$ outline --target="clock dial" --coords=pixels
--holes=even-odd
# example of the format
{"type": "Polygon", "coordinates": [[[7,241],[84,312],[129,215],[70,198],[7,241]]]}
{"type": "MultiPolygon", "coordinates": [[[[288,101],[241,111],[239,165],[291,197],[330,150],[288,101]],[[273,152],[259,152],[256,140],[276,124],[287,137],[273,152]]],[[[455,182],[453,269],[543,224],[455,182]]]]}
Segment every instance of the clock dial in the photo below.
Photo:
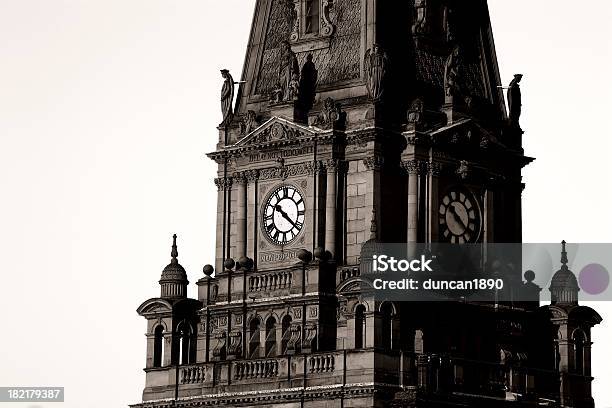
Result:
{"type": "Polygon", "coordinates": [[[480,235],[481,223],[480,212],[475,198],[469,193],[458,190],[452,190],[442,198],[439,210],[440,235],[442,240],[453,243],[467,243],[476,242],[480,235]]]}
{"type": "Polygon", "coordinates": [[[301,193],[294,187],[290,185],[284,185],[273,190],[266,201],[263,213],[263,229],[267,237],[274,243],[278,245],[284,245],[289,243],[295,239],[299,234],[304,226],[305,214],[305,204],[301,193]]]}

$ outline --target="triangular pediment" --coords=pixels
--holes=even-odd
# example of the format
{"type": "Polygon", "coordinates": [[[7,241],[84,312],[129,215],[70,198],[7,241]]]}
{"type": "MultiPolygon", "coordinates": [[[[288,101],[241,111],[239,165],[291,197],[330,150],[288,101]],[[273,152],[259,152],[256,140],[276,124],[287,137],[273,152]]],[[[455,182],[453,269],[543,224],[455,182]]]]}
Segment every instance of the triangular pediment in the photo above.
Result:
{"type": "Polygon", "coordinates": [[[263,146],[270,145],[275,146],[296,143],[300,140],[307,139],[315,136],[320,130],[316,128],[300,125],[285,119],[277,117],[273,117],[231,146],[228,148],[240,148],[254,146],[263,146]]]}

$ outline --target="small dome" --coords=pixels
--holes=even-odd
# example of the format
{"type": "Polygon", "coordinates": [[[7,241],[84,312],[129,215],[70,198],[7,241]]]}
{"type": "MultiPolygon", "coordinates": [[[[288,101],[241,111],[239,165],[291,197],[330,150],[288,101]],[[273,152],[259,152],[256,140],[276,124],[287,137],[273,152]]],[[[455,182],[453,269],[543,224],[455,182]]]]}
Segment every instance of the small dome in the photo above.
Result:
{"type": "Polygon", "coordinates": [[[188,281],[186,271],[179,263],[177,258],[178,256],[178,252],[176,242],[177,236],[176,233],[173,237],[173,242],[171,256],[171,262],[163,270],[159,283],[161,286],[161,298],[184,298],[186,297],[188,281]]]}
{"type": "Polygon", "coordinates": [[[187,275],[185,269],[180,265],[176,259],[173,259],[170,264],[167,265],[164,269],[161,276],[161,281],[183,281],[187,280],[187,275]]]}
{"type": "Polygon", "coordinates": [[[552,304],[578,304],[578,299],[579,285],[576,277],[572,271],[568,268],[567,264],[568,262],[566,248],[566,243],[564,240],[562,243],[561,267],[553,276],[549,290],[551,291],[551,300],[552,304]]]}

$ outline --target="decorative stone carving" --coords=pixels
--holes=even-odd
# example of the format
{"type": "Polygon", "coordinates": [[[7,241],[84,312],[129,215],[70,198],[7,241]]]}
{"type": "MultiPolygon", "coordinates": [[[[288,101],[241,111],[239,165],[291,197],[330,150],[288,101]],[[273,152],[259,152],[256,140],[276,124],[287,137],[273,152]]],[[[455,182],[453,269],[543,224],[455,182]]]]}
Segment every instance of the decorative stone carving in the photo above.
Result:
{"type": "Polygon", "coordinates": [[[412,32],[416,35],[425,34],[427,31],[427,19],[428,15],[427,10],[427,0],[415,0],[414,7],[414,22],[412,28],[412,32]]]}
{"type": "Polygon", "coordinates": [[[327,98],[324,102],[324,106],[322,111],[315,120],[313,124],[322,128],[327,129],[337,127],[341,127],[345,119],[346,115],[341,109],[340,104],[338,104],[331,98],[327,98]]]}
{"type": "Polygon", "coordinates": [[[258,127],[257,116],[256,112],[250,109],[247,113],[245,120],[242,121],[240,125],[241,125],[241,134],[243,135],[247,135],[253,131],[258,127]]]}
{"type": "Polygon", "coordinates": [[[297,91],[299,84],[299,68],[297,59],[295,54],[292,50],[289,41],[283,41],[281,45],[281,53],[279,63],[279,71],[278,78],[279,90],[282,90],[282,101],[288,101],[293,99],[293,97],[297,97],[297,91]],[[295,96],[293,93],[295,90],[295,96]]]}
{"type": "Polygon", "coordinates": [[[330,10],[334,4],[334,0],[322,0],[321,7],[320,35],[325,36],[330,36],[335,32],[335,27],[332,23],[330,19],[330,10]]]}
{"type": "Polygon", "coordinates": [[[382,50],[378,44],[374,44],[372,48],[365,53],[365,68],[368,93],[374,102],[378,102],[382,99],[384,92],[384,81],[388,68],[388,55],[382,50]]]}
{"type": "Polygon", "coordinates": [[[416,126],[421,125],[424,121],[424,103],[422,99],[416,98],[412,103],[407,115],[408,123],[416,126]]]}
{"type": "Polygon", "coordinates": [[[295,318],[300,319],[302,316],[302,308],[295,308],[293,311],[295,318]]]}
{"type": "Polygon", "coordinates": [[[364,164],[368,170],[380,170],[384,164],[384,159],[382,156],[378,155],[374,155],[374,156],[363,159],[364,164]]]}
{"type": "Polygon", "coordinates": [[[442,168],[442,164],[438,162],[427,162],[427,170],[428,174],[430,174],[434,176],[439,176],[441,173],[442,168]]]}
{"type": "Polygon", "coordinates": [[[306,324],[304,330],[304,337],[302,345],[303,349],[311,349],[312,343],[315,338],[316,338],[317,334],[317,328],[316,324],[306,324]]]}
{"type": "Polygon", "coordinates": [[[470,168],[469,170],[469,165],[468,161],[464,160],[459,161],[459,166],[457,170],[456,169],[456,174],[464,180],[469,176],[470,168]]]}
{"type": "Polygon", "coordinates": [[[229,346],[227,352],[229,354],[237,357],[241,357],[242,353],[242,333],[239,331],[232,331],[229,336],[229,346]]]}
{"type": "Polygon", "coordinates": [[[232,106],[234,94],[234,89],[235,83],[232,76],[227,69],[221,70],[221,74],[224,79],[224,81],[221,92],[221,105],[222,115],[223,119],[221,125],[227,125],[231,120],[233,116],[233,111],[232,106]]]}
{"type": "Polygon", "coordinates": [[[445,97],[451,98],[455,95],[459,94],[459,86],[458,82],[459,78],[459,70],[461,62],[461,55],[460,48],[458,45],[454,47],[446,61],[445,67],[444,80],[445,97]]]}
{"type": "Polygon", "coordinates": [[[292,324],[289,330],[290,330],[290,335],[289,339],[287,343],[287,349],[293,351],[295,351],[297,346],[300,344],[301,332],[300,326],[297,324],[292,324]]]}
{"type": "Polygon", "coordinates": [[[247,179],[248,183],[253,183],[257,181],[259,177],[259,171],[255,169],[251,170],[248,170],[244,172],[245,176],[247,179]]]}
{"type": "Polygon", "coordinates": [[[316,318],[318,315],[318,308],[316,307],[311,307],[309,310],[309,316],[312,318],[316,318]]]}
{"type": "Polygon", "coordinates": [[[522,98],[520,86],[519,84],[522,79],[523,75],[521,74],[515,74],[513,79],[509,85],[507,94],[509,107],[509,117],[510,125],[515,127],[520,128],[519,121],[521,115],[522,107],[522,98]]]}
{"type": "Polygon", "coordinates": [[[220,358],[222,354],[223,349],[226,345],[226,333],[224,332],[218,332],[213,335],[216,341],[216,343],[212,353],[214,358],[220,358]]]}
{"type": "Polygon", "coordinates": [[[215,177],[214,182],[217,187],[218,191],[226,190],[230,190],[233,183],[233,182],[232,178],[227,177],[229,178],[216,178],[215,177]]]}
{"type": "Polygon", "coordinates": [[[428,170],[427,167],[427,163],[419,160],[410,160],[402,162],[402,168],[409,174],[413,174],[420,175],[427,174],[428,170]]]}
{"type": "Polygon", "coordinates": [[[300,4],[299,0],[286,0],[287,15],[290,29],[291,27],[290,41],[294,42],[298,41],[299,37],[300,23],[299,14],[298,9],[299,11],[300,4]]]}

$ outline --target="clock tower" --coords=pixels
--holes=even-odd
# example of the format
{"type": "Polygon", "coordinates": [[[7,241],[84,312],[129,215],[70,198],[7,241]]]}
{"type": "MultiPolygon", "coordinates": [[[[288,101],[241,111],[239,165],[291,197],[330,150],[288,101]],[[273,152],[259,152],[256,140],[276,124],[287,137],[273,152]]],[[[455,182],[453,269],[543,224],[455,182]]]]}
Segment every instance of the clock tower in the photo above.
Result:
{"type": "Polygon", "coordinates": [[[186,273],[178,264],[175,245],[172,263],[162,275],[162,297],[146,301],[137,311],[148,320],[147,379],[141,407],[242,406],[246,407],[529,406],[553,400],[579,407],[592,407],[590,365],[590,328],[602,319],[591,309],[578,306],[576,287],[565,288],[573,273],[564,267],[553,285],[559,298],[571,298],[571,303],[539,310],[539,289],[529,272],[523,284],[520,270],[512,270],[511,276],[530,297],[525,302],[504,304],[457,302],[393,302],[376,298],[368,288],[367,265],[360,263],[387,243],[451,243],[521,243],[521,169],[532,161],[522,149],[520,74],[508,86],[508,106],[504,97],[486,0],[257,0],[241,81],[235,82],[230,72],[222,69],[221,118],[215,150],[207,155],[217,163],[216,257],[198,281],[198,300],[185,299],[186,273]],[[569,346],[556,332],[567,325],[580,325],[580,365],[559,365],[552,356],[561,349],[569,362],[569,346]]]}

